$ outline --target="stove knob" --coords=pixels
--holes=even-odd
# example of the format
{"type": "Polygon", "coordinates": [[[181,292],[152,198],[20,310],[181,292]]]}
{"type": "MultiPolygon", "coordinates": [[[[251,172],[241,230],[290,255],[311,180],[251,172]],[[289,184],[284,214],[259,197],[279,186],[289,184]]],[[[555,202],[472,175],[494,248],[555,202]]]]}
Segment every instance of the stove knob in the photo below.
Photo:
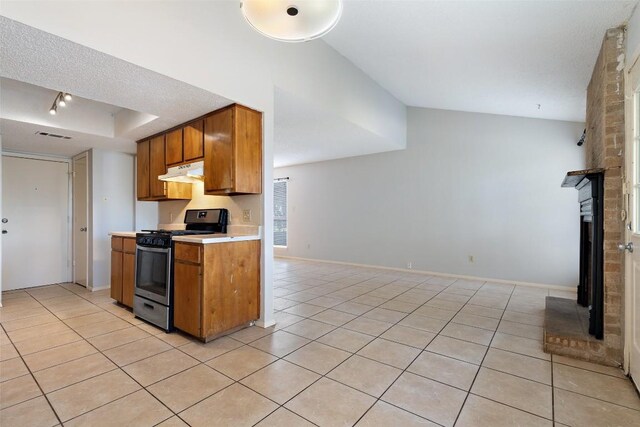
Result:
{"type": "Polygon", "coordinates": [[[163,239],[159,238],[156,238],[155,240],[155,244],[159,246],[163,246],[164,244],[163,239]]]}

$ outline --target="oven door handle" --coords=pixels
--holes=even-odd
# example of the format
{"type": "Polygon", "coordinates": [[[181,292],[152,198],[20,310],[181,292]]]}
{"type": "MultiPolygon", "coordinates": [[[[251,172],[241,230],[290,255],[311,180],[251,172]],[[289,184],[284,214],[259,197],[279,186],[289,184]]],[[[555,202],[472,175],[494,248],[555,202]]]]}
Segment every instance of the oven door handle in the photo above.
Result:
{"type": "Polygon", "coordinates": [[[170,248],[158,248],[136,245],[137,250],[160,253],[168,253],[170,252],[170,248]]]}

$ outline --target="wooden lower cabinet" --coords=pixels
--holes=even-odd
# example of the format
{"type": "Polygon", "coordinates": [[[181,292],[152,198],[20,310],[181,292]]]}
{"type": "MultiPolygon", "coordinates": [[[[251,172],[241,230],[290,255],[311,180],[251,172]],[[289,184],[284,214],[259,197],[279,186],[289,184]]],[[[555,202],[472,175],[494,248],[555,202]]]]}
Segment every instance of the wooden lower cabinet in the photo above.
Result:
{"type": "Polygon", "coordinates": [[[174,326],[205,341],[233,329],[260,318],[260,241],[254,241],[229,242],[200,245],[177,242],[175,251],[174,290],[174,326]],[[198,257],[194,256],[194,247],[198,248],[198,257]]]}
{"type": "Polygon", "coordinates": [[[113,236],[112,240],[110,297],[122,304],[129,307],[133,306],[134,285],[135,277],[135,238],[129,238],[113,236]]]}

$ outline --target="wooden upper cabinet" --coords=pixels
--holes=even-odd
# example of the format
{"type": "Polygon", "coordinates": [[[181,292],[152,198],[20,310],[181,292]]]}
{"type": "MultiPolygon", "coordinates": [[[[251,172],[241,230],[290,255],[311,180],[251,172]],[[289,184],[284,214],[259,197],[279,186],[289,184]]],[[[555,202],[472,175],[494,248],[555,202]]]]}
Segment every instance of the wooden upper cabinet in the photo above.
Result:
{"type": "Polygon", "coordinates": [[[158,180],[158,176],[166,173],[165,150],[165,138],[163,134],[150,140],[150,194],[152,198],[165,198],[165,192],[166,182],[158,180]]]}
{"type": "Polygon", "coordinates": [[[204,156],[204,120],[200,120],[186,125],[183,129],[183,153],[184,161],[189,162],[202,159],[204,156]]]}
{"type": "Polygon", "coordinates": [[[211,192],[215,191],[224,192],[230,192],[233,188],[233,151],[232,140],[234,112],[232,108],[226,108],[213,114],[205,119],[204,130],[205,163],[204,167],[205,171],[205,192],[211,192]]]}
{"type": "Polygon", "coordinates": [[[232,194],[260,194],[262,190],[262,114],[246,107],[235,104],[217,111],[204,119],[204,151],[205,193],[217,195],[232,194]]]}
{"type": "Polygon", "coordinates": [[[162,135],[151,139],[139,142],[137,149],[137,178],[138,200],[156,201],[169,200],[187,200],[191,199],[191,184],[174,182],[166,182],[158,180],[158,176],[166,173],[165,150],[165,136],[162,135]]]}
{"type": "Polygon", "coordinates": [[[180,128],[167,133],[165,141],[166,162],[167,166],[171,166],[201,160],[204,155],[204,139],[203,132],[204,120],[199,120],[180,128]]]}
{"type": "Polygon", "coordinates": [[[138,142],[137,147],[137,199],[145,199],[150,197],[150,189],[149,168],[150,164],[149,160],[150,152],[150,145],[149,140],[138,142]]]}
{"type": "Polygon", "coordinates": [[[183,162],[183,129],[178,129],[173,131],[166,134],[165,144],[166,164],[168,166],[178,164],[183,162]]]}
{"type": "Polygon", "coordinates": [[[137,153],[137,200],[159,201],[164,200],[184,200],[191,199],[192,185],[187,183],[159,181],[157,177],[166,173],[168,167],[204,160],[205,194],[217,195],[258,194],[262,193],[262,113],[240,105],[234,104],[211,113],[202,119],[195,120],[169,132],[138,142],[137,153]]]}

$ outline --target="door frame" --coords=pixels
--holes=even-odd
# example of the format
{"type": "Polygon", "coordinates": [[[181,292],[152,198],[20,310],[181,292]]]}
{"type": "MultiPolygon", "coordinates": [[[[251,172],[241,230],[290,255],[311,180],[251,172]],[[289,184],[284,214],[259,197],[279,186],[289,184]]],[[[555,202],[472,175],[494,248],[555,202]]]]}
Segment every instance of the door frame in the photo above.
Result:
{"type": "MultiPolygon", "coordinates": [[[[3,150],[0,154],[2,156],[44,161],[49,161],[61,163],[66,163],[67,167],[68,194],[67,207],[67,246],[66,250],[67,254],[66,280],[72,279],[72,270],[72,226],[71,222],[72,206],[72,190],[73,192],[71,175],[72,171],[72,164],[71,159],[67,157],[29,153],[17,152],[3,150]]],[[[1,186],[0,188],[0,195],[1,193],[1,186]]]]}
{"type": "MultiPolygon", "coordinates": [[[[633,199],[634,190],[633,185],[636,168],[634,156],[634,135],[635,127],[640,125],[635,119],[636,100],[634,86],[640,86],[640,54],[636,54],[633,59],[626,64],[624,72],[624,100],[625,128],[623,182],[623,209],[625,228],[624,243],[631,242],[634,235],[634,228],[640,229],[640,224],[631,225],[640,217],[640,213],[635,211],[638,201],[633,199]],[[637,80],[637,85],[631,84],[637,80]]],[[[623,335],[624,339],[623,350],[623,368],[626,375],[630,374],[631,344],[633,339],[632,328],[633,320],[632,316],[633,264],[629,259],[630,253],[625,251],[624,284],[624,316],[623,335]]]]}
{"type": "MultiPolygon", "coordinates": [[[[75,191],[75,183],[74,179],[75,175],[74,165],[76,160],[85,157],[86,161],[86,200],[87,238],[86,267],[87,281],[86,288],[90,290],[91,278],[92,276],[90,258],[91,252],[90,248],[92,244],[92,224],[90,215],[91,211],[90,165],[91,159],[89,150],[71,157],[70,162],[70,175],[71,191],[75,191]]],[[[74,202],[74,192],[70,193],[71,204],[69,225],[71,233],[71,280],[77,284],[75,274],[75,264],[76,253],[74,229],[73,225],[74,221],[74,202]]]]}

